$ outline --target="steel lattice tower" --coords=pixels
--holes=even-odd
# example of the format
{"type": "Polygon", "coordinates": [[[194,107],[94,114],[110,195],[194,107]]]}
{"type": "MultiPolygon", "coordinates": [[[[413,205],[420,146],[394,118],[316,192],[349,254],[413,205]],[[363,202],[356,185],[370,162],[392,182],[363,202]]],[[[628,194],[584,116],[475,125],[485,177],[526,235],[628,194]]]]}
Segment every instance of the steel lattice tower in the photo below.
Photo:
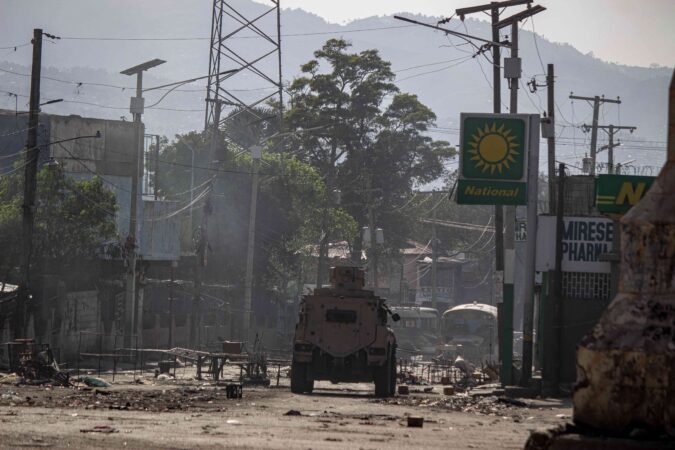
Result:
{"type": "MultiPolygon", "coordinates": [[[[215,130],[214,123],[221,129],[227,120],[227,113],[236,110],[248,111],[253,118],[257,116],[253,108],[264,105],[266,101],[277,98],[279,105],[283,105],[283,93],[281,63],[280,0],[269,0],[267,5],[254,3],[256,10],[251,13],[243,13],[234,6],[235,1],[214,0],[213,4],[210,46],[209,73],[207,89],[205,121],[205,130],[215,130]]],[[[281,122],[281,107],[278,118],[281,122]]]]}

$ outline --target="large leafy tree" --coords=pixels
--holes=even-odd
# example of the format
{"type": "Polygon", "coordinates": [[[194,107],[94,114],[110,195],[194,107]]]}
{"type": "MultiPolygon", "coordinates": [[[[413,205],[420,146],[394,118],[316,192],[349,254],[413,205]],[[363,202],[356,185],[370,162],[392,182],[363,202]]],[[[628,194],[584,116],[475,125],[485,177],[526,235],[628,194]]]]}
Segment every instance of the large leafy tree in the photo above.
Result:
{"type": "MultiPolygon", "coordinates": [[[[220,134],[220,139],[215,146],[211,146],[211,133],[192,132],[178,136],[163,149],[160,159],[160,187],[164,196],[185,203],[190,197],[184,193],[190,191],[191,162],[193,151],[195,156],[195,196],[210,185],[211,193],[204,209],[201,203],[194,205],[194,229],[200,224],[206,227],[209,254],[205,273],[206,279],[240,285],[244,277],[253,162],[247,149],[254,145],[262,145],[265,151],[261,162],[256,225],[255,268],[256,285],[260,288],[283,290],[301,269],[302,254],[308,245],[319,241],[321,233],[321,215],[316,213],[325,204],[326,190],[324,181],[315,168],[293,156],[292,152],[283,152],[279,150],[286,142],[278,132],[276,111],[271,108],[257,108],[251,111],[237,110],[230,113],[220,134]]],[[[331,207],[326,213],[331,219],[332,231],[335,235],[350,239],[358,229],[353,219],[341,209],[331,207]]]]}
{"type": "MultiPolygon", "coordinates": [[[[97,177],[87,180],[75,180],[66,176],[59,167],[43,167],[38,173],[32,260],[35,266],[46,260],[55,260],[65,266],[94,256],[101,243],[115,235],[115,225],[114,218],[117,207],[114,193],[106,189],[101,179],[97,177]]],[[[6,278],[16,279],[16,268],[20,265],[21,253],[21,225],[23,194],[23,181],[19,173],[0,177],[0,260],[0,272],[6,278]]]]}
{"type": "MultiPolygon", "coordinates": [[[[286,127],[297,132],[293,148],[299,157],[318,168],[325,180],[329,190],[338,189],[342,192],[342,205],[357,221],[361,227],[369,225],[371,209],[376,226],[386,229],[386,247],[397,249],[412,231],[413,221],[397,209],[410,195],[414,187],[437,179],[443,172],[444,160],[454,156],[454,150],[445,141],[435,141],[425,134],[434,123],[437,116],[413,95],[400,92],[393,82],[395,77],[388,62],[382,59],[376,50],[368,50],[357,53],[349,53],[350,44],[340,39],[331,39],[314,53],[315,58],[301,67],[302,73],[290,86],[292,97],[291,106],[286,115],[286,127]]],[[[353,257],[358,260],[362,247],[361,236],[357,234],[351,242],[353,257]]]]}

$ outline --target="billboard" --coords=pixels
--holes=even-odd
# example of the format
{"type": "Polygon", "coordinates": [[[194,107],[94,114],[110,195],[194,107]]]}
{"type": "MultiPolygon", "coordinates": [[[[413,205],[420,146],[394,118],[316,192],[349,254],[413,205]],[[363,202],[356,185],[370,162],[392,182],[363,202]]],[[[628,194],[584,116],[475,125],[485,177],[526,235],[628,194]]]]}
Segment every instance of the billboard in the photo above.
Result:
{"type": "MultiPolygon", "coordinates": [[[[602,260],[602,256],[613,251],[614,225],[612,220],[602,217],[564,217],[564,221],[562,245],[562,270],[566,272],[611,273],[611,263],[602,260]]],[[[538,221],[536,271],[546,271],[555,270],[556,216],[540,216],[538,221]]]]}
{"type": "Polygon", "coordinates": [[[644,196],[651,186],[656,177],[606,174],[597,176],[595,185],[596,191],[595,203],[598,210],[604,213],[624,214],[644,196]]]}
{"type": "Polygon", "coordinates": [[[462,113],[460,121],[460,170],[457,193],[457,204],[507,205],[525,205],[527,200],[527,166],[531,115],[523,114],[490,114],[462,113]]]}

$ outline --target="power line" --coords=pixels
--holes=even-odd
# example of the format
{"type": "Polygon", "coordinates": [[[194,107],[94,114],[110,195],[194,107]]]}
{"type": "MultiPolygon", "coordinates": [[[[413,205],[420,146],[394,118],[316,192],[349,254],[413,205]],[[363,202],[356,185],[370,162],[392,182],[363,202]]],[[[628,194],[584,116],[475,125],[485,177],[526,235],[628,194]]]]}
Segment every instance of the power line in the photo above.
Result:
{"type": "MultiPolygon", "coordinates": [[[[128,38],[106,37],[89,37],[70,36],[60,38],[66,40],[101,41],[194,41],[209,40],[209,37],[186,37],[164,38],[128,38]]],[[[282,34],[281,37],[296,37],[320,35],[336,35],[348,33],[354,33],[372,31],[407,28],[412,27],[412,25],[397,26],[379,27],[345,30],[320,32],[298,33],[282,34]]],[[[261,37],[257,35],[252,35],[248,36],[234,36],[229,39],[260,39],[261,37]]]]}
{"type": "Polygon", "coordinates": [[[8,46],[0,47],[0,50],[12,49],[15,50],[19,48],[28,46],[32,45],[29,41],[28,43],[13,45],[8,46]]]}

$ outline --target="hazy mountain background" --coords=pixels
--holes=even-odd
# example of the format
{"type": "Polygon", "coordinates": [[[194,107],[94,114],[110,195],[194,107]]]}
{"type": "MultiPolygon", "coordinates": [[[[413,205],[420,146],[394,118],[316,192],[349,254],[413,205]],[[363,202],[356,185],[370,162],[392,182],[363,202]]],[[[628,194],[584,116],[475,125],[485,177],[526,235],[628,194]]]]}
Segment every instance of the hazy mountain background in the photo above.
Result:
{"type": "MultiPolygon", "coordinates": [[[[128,105],[132,90],[86,83],[96,83],[133,88],[134,80],[119,71],[152,58],[163,58],[167,63],[148,72],[143,82],[148,87],[208,74],[212,0],[163,0],[100,2],[69,0],[48,2],[4,0],[0,22],[0,68],[25,75],[30,73],[32,28],[39,27],[62,38],[43,44],[42,100],[64,98],[66,102],[45,106],[44,112],[130,120],[128,105]],[[109,38],[120,39],[152,38],[157,40],[104,40],[109,38]],[[185,38],[179,41],[161,38],[185,38]]],[[[492,112],[491,63],[483,56],[471,58],[474,49],[463,41],[432,30],[404,23],[388,16],[367,18],[342,25],[329,23],[317,16],[297,9],[283,9],[282,14],[282,62],[284,83],[288,83],[300,73],[299,66],[313,57],[312,53],[330,37],[343,37],[353,43],[354,52],[375,47],[392,64],[400,90],[416,94],[439,116],[433,135],[457,145],[459,112],[492,112]]],[[[622,135],[623,146],[615,151],[617,162],[635,160],[635,165],[659,166],[665,158],[667,94],[672,68],[627,66],[600,60],[589,54],[582,54],[570,45],[550,42],[540,34],[533,34],[532,22],[523,24],[520,35],[520,54],[523,59],[523,76],[519,99],[519,112],[543,112],[546,107],[545,87],[531,94],[525,85],[533,76],[542,85],[546,63],[555,63],[558,143],[558,159],[578,166],[591,137],[572,125],[590,123],[593,108],[587,103],[567,99],[570,91],[583,96],[604,95],[611,98],[621,97],[621,106],[607,104],[601,108],[600,124],[637,125],[636,133],[622,135]]],[[[206,80],[180,87],[143,116],[148,131],[172,137],[177,133],[203,128],[206,80]]],[[[29,77],[0,71],[0,108],[25,110],[28,102],[29,77]]],[[[260,98],[273,89],[254,75],[242,74],[231,79],[227,86],[245,100],[260,98]]],[[[244,55],[262,54],[269,45],[247,32],[230,41],[234,49],[244,55]]],[[[491,34],[488,21],[467,19],[465,23],[454,19],[444,27],[487,38],[491,34]]],[[[231,2],[248,17],[265,10],[264,6],[248,0],[231,2]]],[[[277,60],[268,56],[260,66],[273,77],[277,73],[277,60]]],[[[155,103],[166,91],[146,92],[146,106],[155,103]]],[[[405,15],[427,23],[435,23],[441,18],[405,15]]],[[[261,26],[275,35],[273,16],[261,26]]],[[[507,112],[508,92],[503,82],[503,112],[507,112]]],[[[600,144],[606,142],[605,134],[600,132],[600,144]]],[[[607,160],[603,152],[598,161],[607,160]]],[[[541,168],[545,167],[545,150],[541,168]]]]}

